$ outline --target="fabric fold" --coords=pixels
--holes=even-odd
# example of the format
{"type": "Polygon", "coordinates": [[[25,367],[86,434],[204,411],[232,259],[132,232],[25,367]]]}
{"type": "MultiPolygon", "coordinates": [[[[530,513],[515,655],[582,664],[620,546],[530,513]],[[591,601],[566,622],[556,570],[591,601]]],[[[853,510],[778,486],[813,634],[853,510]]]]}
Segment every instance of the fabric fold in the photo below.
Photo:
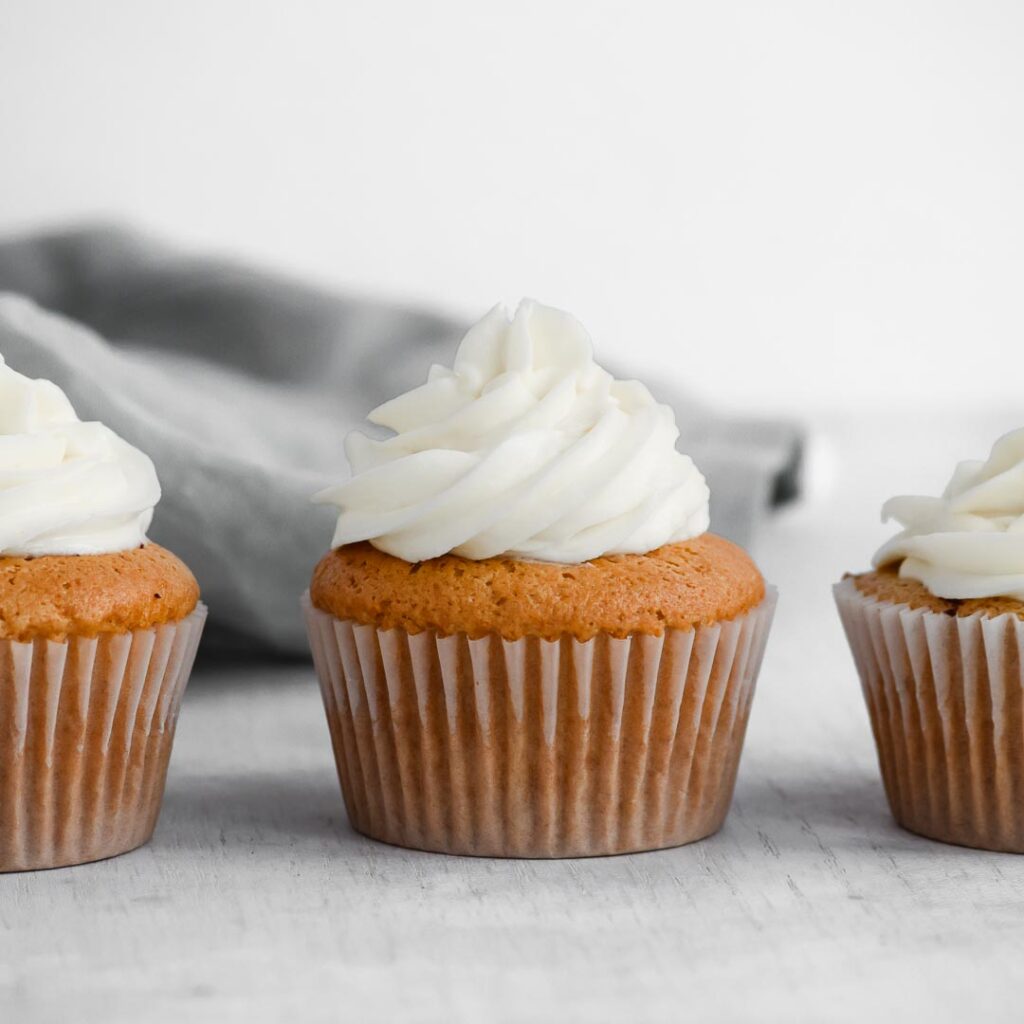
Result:
{"type": "MultiPolygon", "coordinates": [[[[310,506],[310,496],[344,476],[343,438],[375,405],[420,383],[430,363],[448,361],[465,326],[440,314],[335,294],[228,260],[186,254],[142,236],[114,228],[87,228],[0,242],[0,289],[25,295],[66,320],[39,315],[17,298],[0,299],[0,351],[14,369],[55,381],[64,389],[83,419],[99,419],[154,459],[164,493],[149,535],[193,566],[211,610],[209,645],[232,635],[245,643],[299,655],[308,650],[296,599],[306,588],[313,567],[328,545],[335,516],[329,508],[310,506]]],[[[663,387],[655,396],[676,408],[681,450],[690,454],[711,485],[714,530],[745,546],[767,507],[796,493],[801,461],[801,432],[790,423],[725,417],[663,387]]]]}

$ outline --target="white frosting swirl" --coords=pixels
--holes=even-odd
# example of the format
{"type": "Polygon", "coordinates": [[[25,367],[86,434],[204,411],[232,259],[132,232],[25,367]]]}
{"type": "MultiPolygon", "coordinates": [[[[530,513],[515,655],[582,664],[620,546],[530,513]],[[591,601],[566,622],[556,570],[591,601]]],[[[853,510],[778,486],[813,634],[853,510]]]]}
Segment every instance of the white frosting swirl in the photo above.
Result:
{"type": "Polygon", "coordinates": [[[902,559],[899,575],[920,581],[936,596],[951,599],[1006,597],[1024,600],[1024,428],[1005,435],[996,442],[987,461],[961,461],[941,497],[904,496],[891,498],[883,507],[883,521],[894,517],[905,529],[880,548],[873,561],[877,568],[902,559]]]}
{"type": "Polygon", "coordinates": [[[65,394],[54,384],[45,380],[32,380],[7,367],[0,356],[0,555],[98,554],[129,549],[143,543],[160,491],[152,461],[101,423],[80,421],[65,394]]]}
{"type": "Polygon", "coordinates": [[[349,481],[318,493],[313,500],[341,508],[333,546],[367,539],[381,550],[413,563],[450,553],[476,560],[500,555],[573,564],[612,553],[640,553],[703,533],[709,524],[707,485],[689,457],[674,448],[678,433],[672,409],[657,403],[642,383],[618,381],[594,362],[591,341],[582,326],[566,313],[524,299],[511,320],[503,306],[494,307],[461,341],[452,369],[434,365],[425,384],[373,410],[368,419],[395,432],[388,440],[375,440],[355,431],[345,441],[354,476],[349,481]]]}

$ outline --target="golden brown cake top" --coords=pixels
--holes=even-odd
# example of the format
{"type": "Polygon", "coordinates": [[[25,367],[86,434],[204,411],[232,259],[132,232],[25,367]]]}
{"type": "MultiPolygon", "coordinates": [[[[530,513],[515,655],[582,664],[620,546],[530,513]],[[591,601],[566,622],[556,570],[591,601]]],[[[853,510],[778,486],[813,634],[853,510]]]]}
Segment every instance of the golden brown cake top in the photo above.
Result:
{"type": "Polygon", "coordinates": [[[763,600],[766,585],[754,563],[741,548],[711,533],[666,546],[646,554],[607,556],[578,564],[534,562],[502,557],[474,561],[451,555],[413,564],[381,552],[366,542],[343,546],[328,553],[315,568],[311,589],[313,605],[338,617],[386,629],[399,627],[413,634],[431,628],[445,635],[463,632],[475,637],[496,633],[509,640],[533,635],[551,639],[567,634],[585,641],[603,632],[619,638],[636,633],[658,635],[668,628],[687,629],[737,617],[763,600]]]}
{"type": "Polygon", "coordinates": [[[898,563],[877,570],[850,576],[860,593],[883,602],[905,605],[912,609],[926,609],[936,612],[963,617],[979,613],[992,617],[1006,613],[1014,614],[1024,620],[1024,602],[1004,597],[991,597],[971,599],[949,599],[936,596],[922,583],[914,579],[902,577],[898,574],[898,563]]]}
{"type": "Polygon", "coordinates": [[[24,641],[39,638],[61,641],[70,636],[93,636],[104,633],[120,633],[180,621],[194,610],[199,598],[199,586],[189,569],[173,554],[154,543],[116,553],[88,555],[52,555],[33,557],[0,556],[0,639],[24,641]]]}

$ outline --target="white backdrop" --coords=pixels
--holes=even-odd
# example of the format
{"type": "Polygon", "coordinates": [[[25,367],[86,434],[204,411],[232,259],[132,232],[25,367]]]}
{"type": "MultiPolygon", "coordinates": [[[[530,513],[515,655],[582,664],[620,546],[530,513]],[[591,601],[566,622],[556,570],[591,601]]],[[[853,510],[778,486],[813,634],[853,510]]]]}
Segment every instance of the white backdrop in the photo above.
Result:
{"type": "Polygon", "coordinates": [[[666,375],[730,406],[794,410],[897,402],[961,407],[1020,397],[1024,251],[1024,4],[984,2],[525,2],[300,2],[117,0],[4,0],[0,7],[0,232],[103,215],[127,218],[189,244],[210,246],[356,290],[422,302],[470,317],[500,298],[526,293],[578,313],[600,347],[644,376],[666,375]]]}

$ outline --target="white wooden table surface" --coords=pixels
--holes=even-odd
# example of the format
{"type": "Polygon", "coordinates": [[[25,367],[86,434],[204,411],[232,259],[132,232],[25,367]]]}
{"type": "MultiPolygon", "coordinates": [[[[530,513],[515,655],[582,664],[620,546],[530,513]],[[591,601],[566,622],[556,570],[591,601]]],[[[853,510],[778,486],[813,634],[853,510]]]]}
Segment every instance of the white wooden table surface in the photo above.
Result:
{"type": "Polygon", "coordinates": [[[821,433],[832,452],[833,491],[765,526],[756,552],[767,576],[780,586],[781,602],[758,691],[732,813],[719,835],[684,849],[608,859],[544,862],[473,860],[402,851],[362,839],[349,829],[340,799],[316,685],[306,664],[200,669],[184,705],[161,824],[151,846],[113,861],[51,872],[0,876],[0,1022],[236,1021],[727,1020],[807,1021],[1021,1019],[1024,987],[1024,858],[942,846],[900,831],[888,817],[859,690],[828,590],[843,569],[862,567],[884,532],[876,520],[881,499],[899,489],[942,486],[953,457],[983,453],[996,432],[1017,424],[991,412],[968,423],[933,420],[825,424],[821,433]]]}

